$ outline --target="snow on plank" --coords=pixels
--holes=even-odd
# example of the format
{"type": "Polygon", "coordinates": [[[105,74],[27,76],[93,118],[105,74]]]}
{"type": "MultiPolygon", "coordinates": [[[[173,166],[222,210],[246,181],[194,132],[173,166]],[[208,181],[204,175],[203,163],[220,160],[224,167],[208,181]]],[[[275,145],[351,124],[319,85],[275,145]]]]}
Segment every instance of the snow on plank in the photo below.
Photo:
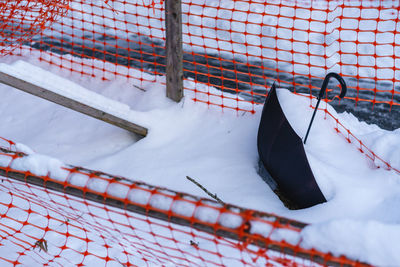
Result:
{"type": "Polygon", "coordinates": [[[130,118],[132,112],[128,105],[112,100],[101,95],[86,89],[68,80],[43,69],[21,60],[11,64],[0,63],[0,82],[63,106],[73,110],[87,115],[106,122],[142,136],[147,136],[147,129],[133,122],[130,118]]]}

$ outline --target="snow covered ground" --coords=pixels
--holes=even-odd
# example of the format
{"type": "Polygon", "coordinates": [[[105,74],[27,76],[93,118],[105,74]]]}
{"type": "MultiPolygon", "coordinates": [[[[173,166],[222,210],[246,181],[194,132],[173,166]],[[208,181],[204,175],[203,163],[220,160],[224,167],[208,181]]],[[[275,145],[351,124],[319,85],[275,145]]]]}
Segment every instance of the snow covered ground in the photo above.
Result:
{"type": "MultiPolygon", "coordinates": [[[[159,83],[164,77],[154,77],[157,82],[140,84],[134,79],[119,79],[111,81],[79,76],[37,61],[39,52],[19,57],[7,56],[0,61],[9,64],[18,64],[17,60],[24,60],[43,69],[43,79],[47,79],[46,71],[50,71],[83,87],[128,105],[136,115],[135,121],[149,129],[148,137],[141,139],[125,131],[1,84],[2,104],[0,108],[0,136],[28,146],[36,152],[60,159],[64,162],[120,175],[151,184],[206,197],[205,193],[186,179],[187,175],[193,177],[210,191],[216,193],[223,201],[244,207],[273,213],[312,224],[302,232],[302,244],[338,254],[344,254],[360,260],[382,265],[400,264],[397,238],[400,234],[398,207],[400,196],[400,176],[395,172],[379,168],[353,145],[335,131],[336,122],[322,111],[318,112],[306,146],[307,156],[318,183],[328,202],[308,209],[293,211],[287,209],[257,174],[257,157],[256,138],[262,105],[256,108],[256,114],[240,113],[192,102],[193,92],[187,91],[184,99],[178,104],[165,98],[165,88],[159,83]],[[133,86],[142,86],[143,92],[133,86]]],[[[348,113],[338,114],[328,106],[328,110],[379,156],[396,168],[400,169],[400,130],[389,132],[361,122],[348,113]]],[[[278,96],[289,120],[299,135],[303,137],[312,112],[309,98],[295,95],[284,89],[278,91],[278,96]]],[[[184,85],[190,89],[195,85],[189,81],[184,85]]],[[[210,87],[203,90],[215,90],[210,87]]]]}
{"type": "MultiPolygon", "coordinates": [[[[41,79],[46,80],[46,70],[72,81],[69,87],[80,86],[127,105],[133,110],[133,119],[149,129],[148,137],[141,139],[123,130],[0,84],[0,136],[26,145],[38,153],[57,158],[67,163],[86,167],[205,197],[205,193],[188,181],[185,176],[191,176],[224,201],[244,207],[273,213],[309,223],[302,233],[302,245],[380,265],[400,265],[399,249],[400,219],[398,208],[400,201],[400,177],[394,170],[386,170],[381,162],[373,162],[335,131],[336,122],[322,112],[318,113],[306,146],[307,156],[318,183],[328,202],[308,209],[293,211],[287,209],[257,174],[257,161],[256,135],[262,106],[257,106],[255,115],[231,111],[192,102],[194,92],[188,90],[182,102],[177,104],[165,98],[165,88],[160,84],[164,77],[154,77],[118,65],[118,71],[136,77],[146,76],[155,82],[138,83],[135,79],[120,78],[108,81],[67,72],[38,61],[39,53],[35,51],[31,54],[23,50],[23,56],[1,58],[0,62],[10,64],[22,60],[44,69],[41,79]]],[[[350,74],[388,79],[398,78],[398,63],[395,59],[393,46],[396,42],[393,31],[397,25],[390,20],[377,22],[369,18],[383,15],[391,19],[396,14],[380,14],[373,9],[367,10],[357,40],[377,39],[378,47],[365,44],[353,47],[355,24],[360,15],[357,8],[349,8],[343,12],[348,17],[346,21],[340,21],[340,7],[329,11],[299,9],[292,20],[293,9],[272,7],[268,9],[257,3],[250,5],[240,4],[242,11],[250,10],[256,15],[248,17],[248,22],[263,23],[268,26],[248,29],[245,21],[228,24],[235,2],[208,0],[210,6],[221,4],[224,8],[212,19],[205,20],[206,30],[194,25],[201,24],[199,14],[203,13],[201,5],[183,5],[185,13],[190,8],[194,15],[184,17],[184,21],[191,21],[193,26],[184,26],[184,41],[199,44],[197,52],[214,53],[217,47],[238,52],[235,56],[246,53],[257,58],[264,55],[270,59],[276,46],[283,50],[310,51],[314,65],[322,64],[320,68],[304,68],[310,59],[303,53],[278,53],[275,58],[280,69],[303,74],[324,75],[326,70],[324,66],[350,74]],[[277,25],[290,25],[299,30],[292,43],[285,39],[285,29],[276,30],[277,25]],[[232,44],[223,40],[216,42],[217,33],[212,27],[219,25],[218,38],[225,38],[233,28],[238,31],[228,37],[238,44],[249,42],[250,46],[232,44]],[[319,34],[306,36],[300,32],[310,17],[315,21],[306,27],[319,34]],[[353,63],[355,50],[359,53],[357,60],[361,67],[357,70],[351,65],[342,66],[336,63],[353,63]],[[281,18],[260,14],[265,12],[282,14],[281,18]],[[295,60],[301,63],[290,66],[281,62],[295,60]],[[337,52],[340,47],[344,53],[339,59],[337,52]],[[340,32],[336,30],[338,24],[345,28],[340,32]],[[206,41],[210,46],[205,48],[200,45],[206,41]],[[389,67],[376,70],[376,65],[389,67]],[[277,44],[275,36],[282,38],[277,44]],[[265,36],[262,41],[257,35],[265,36]],[[325,60],[324,54],[331,56],[325,60]],[[305,41],[313,42],[306,46],[305,41]],[[380,56],[374,59],[371,54],[380,56]]],[[[338,114],[328,106],[328,110],[371,149],[395,168],[400,169],[400,130],[386,131],[374,125],[359,122],[353,115],[346,113],[338,114]]],[[[123,23],[116,24],[112,18],[125,15],[122,11],[125,6],[112,6],[118,12],[109,11],[97,24],[95,31],[110,36],[121,36],[128,31],[152,35],[156,39],[163,38],[162,25],[156,25],[161,14],[147,9],[131,11],[142,14],[152,21],[152,29],[146,26],[134,30],[123,23]]],[[[294,95],[285,90],[279,90],[279,97],[286,114],[299,135],[303,137],[312,112],[309,98],[294,95]]],[[[80,19],[80,10],[87,8],[91,12],[92,6],[72,5],[77,11],[71,14],[77,21],[64,20],[63,24],[76,26],[73,33],[77,36],[93,31],[92,17],[86,13],[88,23],[84,24],[80,19]],[[79,27],[88,30],[79,33],[79,27]]],[[[222,95],[220,91],[187,81],[184,87],[222,95]]],[[[104,63],[89,59],[74,59],[78,67],[81,60],[102,68],[104,63]]],[[[237,105],[223,97],[225,105],[237,105]]],[[[106,5],[102,0],[96,0],[98,6],[106,5]]],[[[394,1],[383,1],[390,5],[394,1]]]]}

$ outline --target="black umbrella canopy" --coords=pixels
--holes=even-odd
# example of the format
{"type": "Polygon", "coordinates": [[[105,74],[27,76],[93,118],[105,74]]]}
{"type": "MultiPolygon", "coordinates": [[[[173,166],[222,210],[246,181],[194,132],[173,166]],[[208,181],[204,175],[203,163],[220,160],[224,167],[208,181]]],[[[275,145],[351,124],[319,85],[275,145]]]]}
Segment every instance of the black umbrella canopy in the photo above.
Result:
{"type": "MultiPolygon", "coordinates": [[[[296,133],[285,116],[278,99],[274,83],[264,104],[258,134],[257,143],[260,159],[260,164],[264,167],[275,182],[276,182],[281,199],[284,199],[287,205],[292,208],[307,208],[327,201],[326,200],[317,183],[307,159],[302,139],[296,133]]],[[[329,73],[325,79],[318,101],[324,96],[329,77],[337,77],[329,73]]],[[[346,87],[343,80],[339,80],[342,85],[342,94],[339,96],[343,98],[346,87]]],[[[309,127],[310,130],[312,120],[309,127]]]]}

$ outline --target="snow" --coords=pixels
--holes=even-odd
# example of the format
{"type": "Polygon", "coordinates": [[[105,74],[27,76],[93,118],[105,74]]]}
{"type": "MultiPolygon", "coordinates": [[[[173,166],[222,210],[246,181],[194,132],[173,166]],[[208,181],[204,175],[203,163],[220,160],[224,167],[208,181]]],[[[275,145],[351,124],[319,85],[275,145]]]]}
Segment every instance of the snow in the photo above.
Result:
{"type": "Polygon", "coordinates": [[[338,256],[345,254],[352,258],[356,258],[362,261],[372,263],[379,266],[392,266],[397,265],[400,261],[400,256],[398,252],[399,247],[396,245],[400,237],[400,226],[397,224],[385,224],[378,221],[368,220],[357,220],[341,219],[323,223],[314,224],[306,227],[301,234],[302,240],[302,246],[306,248],[311,248],[318,244],[318,248],[324,252],[331,252],[333,255],[338,256]]]}
{"type": "MultiPolygon", "coordinates": [[[[144,140],[123,130],[0,84],[2,100],[0,107],[0,136],[16,141],[15,150],[29,155],[11,162],[13,168],[51,177],[60,181],[65,181],[100,192],[105,192],[144,205],[149,203],[155,207],[213,223],[218,222],[233,229],[241,224],[241,218],[229,213],[222,214],[211,206],[198,208],[185,201],[172,201],[167,192],[155,194],[114,184],[107,187],[101,179],[95,181],[77,173],[69,177],[64,169],[67,163],[86,167],[205,197],[205,193],[184,177],[191,176],[226,202],[310,223],[299,235],[287,230],[272,231],[269,225],[252,221],[251,232],[309,248],[315,248],[338,256],[342,254],[352,258],[378,265],[399,265],[400,235],[398,208],[400,203],[400,177],[395,171],[386,169],[378,159],[373,162],[342,136],[336,133],[337,122],[321,110],[317,114],[305,150],[316,180],[328,202],[307,209],[294,211],[286,209],[277,197],[257,174],[257,161],[256,136],[262,106],[255,106],[256,114],[238,113],[198,104],[191,101],[195,93],[197,98],[209,96],[186,90],[184,99],[177,104],[165,98],[164,77],[154,76],[123,67],[88,59],[77,59],[67,55],[52,59],[57,63],[70,64],[70,68],[85,68],[89,65],[97,65],[99,71],[104,68],[147,79],[141,83],[134,79],[119,78],[106,81],[67,72],[39,61],[38,52],[23,49],[21,57],[10,56],[0,59],[0,70],[17,73],[24,78],[69,96],[115,112],[149,128],[149,135],[144,140]],[[141,87],[144,91],[136,90],[135,86],[141,87]]],[[[312,5],[322,5],[311,12],[307,9],[270,6],[254,2],[250,5],[242,2],[208,0],[206,9],[201,5],[182,5],[185,12],[189,10],[194,15],[185,15],[183,21],[190,21],[192,25],[183,24],[185,42],[199,44],[184,49],[209,53],[220,52],[226,56],[232,56],[229,51],[234,51],[237,58],[246,53],[255,58],[262,56],[283,62],[294,60],[300,63],[289,66],[279,63],[280,69],[318,76],[326,74],[326,67],[352,75],[358,73],[361,77],[398,78],[399,72],[393,73],[398,63],[393,56],[394,35],[382,33],[397,26],[393,22],[370,20],[384,14],[371,8],[358,12],[359,2],[353,1],[355,9],[338,7],[332,2],[328,13],[321,2],[312,5]],[[250,16],[243,16],[249,21],[240,21],[230,24],[229,17],[241,18],[240,11],[234,14],[230,11],[235,5],[245,12],[251,10],[250,16]],[[377,46],[361,43],[355,47],[355,22],[360,16],[358,40],[377,40],[377,46]],[[284,39],[289,32],[282,27],[276,31],[275,25],[294,27],[293,42],[284,39]],[[275,46],[288,51],[294,49],[297,53],[275,53],[275,46]],[[375,66],[390,67],[375,72],[375,66]],[[321,67],[305,68],[308,63],[321,67]],[[211,6],[223,6],[218,12],[211,6]],[[308,35],[301,32],[309,29],[313,32],[308,35]],[[357,60],[358,70],[351,65],[357,60]],[[268,15],[280,13],[280,18],[268,15]],[[342,11],[348,18],[339,17],[342,11]],[[262,22],[269,27],[257,26],[262,22]],[[358,58],[351,54],[357,50],[358,58]],[[276,36],[283,38],[276,43],[276,36]],[[344,29],[337,31],[339,24],[344,29]],[[202,47],[202,43],[207,43],[207,48],[202,47]],[[207,13],[208,17],[197,16],[207,13]],[[339,58],[338,50],[343,52],[339,58]],[[370,55],[378,54],[376,59],[370,55]]],[[[400,169],[400,129],[389,131],[359,121],[353,115],[346,113],[337,114],[328,104],[320,103],[371,150],[395,168],[400,169]]],[[[282,89],[277,92],[285,114],[300,137],[304,137],[315,103],[306,97],[292,94],[282,89]]],[[[123,6],[114,5],[115,13],[108,10],[98,22],[95,31],[117,36],[125,34],[127,25],[113,20],[114,14],[121,19],[123,6]]],[[[131,11],[152,19],[153,28],[127,29],[132,32],[146,33],[157,39],[163,38],[159,9],[151,13],[147,7],[131,11]]],[[[92,6],[72,3],[71,14],[77,20],[63,19],[65,25],[74,25],[75,36],[92,31],[93,23],[77,25],[81,8],[91,10],[92,6]],[[75,29],[83,27],[86,31],[80,33],[75,29]]],[[[187,80],[184,87],[223,96],[227,94],[187,80]]],[[[97,246],[104,238],[97,236],[90,244],[91,249],[102,256],[101,247],[97,246]]],[[[72,264],[79,260],[73,250],[64,250],[72,264]]],[[[26,218],[26,212],[13,210],[7,214],[19,218],[26,218]]],[[[4,244],[1,253],[13,253],[13,244],[4,244]]],[[[236,101],[222,97],[223,104],[236,108],[236,101]]],[[[0,166],[8,166],[11,158],[0,155],[0,166]]],[[[83,245],[77,240],[71,244],[79,252],[83,245]]],[[[52,53],[41,53],[49,59],[52,53]]],[[[61,216],[52,210],[52,217],[61,216]]],[[[299,2],[306,7],[309,2],[299,2]]],[[[62,27],[65,32],[72,28],[62,27]]],[[[101,6],[104,1],[95,1],[101,6]]],[[[138,25],[132,20],[132,27],[138,25]]],[[[67,230],[73,232],[73,226],[67,230]]]]}
{"type": "MultiPolygon", "coordinates": [[[[12,260],[18,260],[20,264],[30,266],[42,265],[47,263],[51,265],[76,266],[83,261],[84,265],[92,266],[96,264],[105,265],[106,261],[105,256],[109,257],[107,266],[119,266],[128,262],[140,265],[197,265],[202,264],[200,254],[207,259],[209,264],[222,262],[214,251],[227,255],[223,260],[229,262],[234,262],[236,267],[244,265],[240,262],[234,260],[242,256],[235,245],[228,241],[219,238],[216,248],[213,235],[197,231],[189,227],[185,227],[154,219],[150,220],[145,216],[120,210],[97,203],[86,204],[80,199],[70,196],[66,198],[61,194],[50,191],[46,193],[32,186],[28,187],[25,183],[5,179],[0,185],[0,193],[2,200],[0,207],[4,216],[0,228],[3,234],[10,235],[3,240],[0,249],[0,256],[12,260]],[[47,253],[32,245],[39,239],[46,239],[48,249],[47,253]],[[190,244],[191,239],[199,243],[202,249],[194,249],[190,244]],[[169,252],[170,257],[166,258],[163,252],[169,252]],[[11,193],[7,190],[11,188],[18,188],[11,193]],[[7,202],[12,202],[15,206],[9,207],[7,202]]],[[[245,252],[244,257],[253,258],[256,256],[245,252]]]]}
{"type": "MultiPolygon", "coordinates": [[[[289,211],[257,174],[257,161],[256,136],[262,106],[256,106],[256,115],[226,111],[222,114],[219,108],[197,104],[191,100],[192,91],[187,91],[182,103],[175,103],[165,98],[165,88],[159,83],[144,83],[145,92],[120,85],[135,84],[135,80],[102,81],[64,72],[40,62],[34,56],[6,57],[3,64],[14,64],[23,60],[32,64],[18,63],[27,68],[32,67],[32,74],[38,66],[56,74],[51,79],[56,85],[67,79],[71,80],[70,86],[89,89],[108,97],[120,100],[121,95],[129,97],[123,99],[129,109],[140,114],[139,120],[146,120],[150,135],[140,140],[125,131],[16,90],[4,85],[0,86],[4,104],[1,108],[0,124],[8,126],[0,128],[0,136],[16,141],[16,150],[27,153],[26,157],[13,161],[11,167],[41,175],[51,174],[61,181],[67,180],[67,173],[63,168],[67,162],[165,187],[206,197],[203,191],[186,179],[188,174],[224,201],[244,207],[260,210],[311,223],[301,234],[301,244],[305,247],[313,247],[377,264],[400,260],[390,252],[399,249],[394,237],[400,233],[395,225],[400,219],[396,214],[400,195],[400,177],[396,172],[377,167],[353,145],[335,131],[336,121],[322,110],[318,111],[305,148],[309,162],[319,185],[328,202],[303,210],[289,211]],[[362,242],[366,236],[376,237],[378,241],[369,243],[362,242]],[[363,247],[355,248],[356,242],[365,243],[363,247]],[[385,234],[392,235],[393,239],[384,239],[385,234]],[[376,231],[373,226],[377,226],[380,230],[376,231]],[[384,249],[391,246],[391,250],[384,249]]],[[[179,214],[190,216],[212,223],[219,221],[223,226],[234,228],[241,225],[241,218],[233,214],[220,212],[211,206],[194,209],[194,205],[186,202],[173,202],[166,192],[155,194],[141,190],[128,190],[122,185],[106,187],[106,182],[99,179],[82,179],[83,175],[76,173],[69,177],[69,182],[76,185],[87,186],[94,191],[109,193],[142,204],[148,203],[157,208],[167,210],[171,209],[179,214]]],[[[399,150],[389,144],[400,134],[398,130],[389,132],[361,122],[348,113],[338,114],[325,102],[319,106],[327,110],[381,157],[399,169],[399,150]]],[[[303,138],[313,110],[309,104],[315,105],[315,101],[300,95],[295,95],[284,89],[278,89],[278,96],[286,116],[299,136],[303,138]]],[[[269,227],[252,222],[252,232],[270,236],[274,240],[284,240],[294,244],[299,241],[299,236],[285,230],[270,232],[269,227]]],[[[0,163],[4,167],[10,161],[2,157],[0,163]]],[[[163,78],[155,77],[159,82],[163,78]]]]}
{"type": "MultiPolygon", "coordinates": [[[[343,190],[350,186],[351,181],[357,181],[354,179],[367,180],[363,177],[375,178],[378,181],[382,181],[381,176],[394,177],[390,179],[395,179],[399,176],[394,172],[389,172],[382,169],[375,169],[372,173],[366,157],[358,151],[356,147],[348,144],[343,137],[335,133],[336,121],[331,117],[326,115],[323,111],[318,111],[315,120],[310,132],[305,148],[307,156],[318,183],[327,200],[331,200],[337,193],[337,187],[343,187],[343,190]]],[[[310,100],[306,97],[297,96],[286,90],[278,90],[278,95],[283,99],[282,103],[282,107],[289,121],[299,136],[304,138],[313,111],[310,107],[310,100]]],[[[370,138],[365,142],[372,147],[383,149],[386,148],[386,153],[376,153],[386,159],[391,158],[400,158],[400,152],[392,147],[388,147],[380,140],[373,140],[370,138]]],[[[356,126],[355,118],[347,115],[347,120],[340,120],[346,125],[348,119],[353,127],[356,126]]],[[[328,110],[335,118],[340,118],[333,108],[328,105],[328,110]]],[[[377,130],[382,136],[388,131],[377,130]]],[[[316,99],[313,99],[313,107],[316,103],[316,99]]],[[[399,167],[400,165],[394,165],[393,167],[399,167]]]]}
{"type": "Polygon", "coordinates": [[[65,165],[59,160],[43,155],[38,154],[34,153],[36,154],[31,154],[26,157],[22,158],[18,158],[13,161],[10,167],[11,167],[17,170],[25,171],[29,171],[34,174],[40,176],[44,176],[49,175],[56,177],[64,176],[62,175],[68,172],[62,170],[65,165]]]}
{"type": "MultiPolygon", "coordinates": [[[[374,125],[368,125],[364,123],[359,123],[359,127],[355,127],[354,134],[361,139],[365,144],[368,147],[378,155],[382,156],[389,164],[395,167],[400,168],[400,151],[392,148],[400,146],[399,133],[400,135],[400,129],[396,129],[392,131],[383,130],[378,127],[374,125]]],[[[347,113],[342,116],[349,117],[348,122],[349,127],[353,127],[351,123],[355,121],[357,124],[357,121],[352,114],[347,114],[347,113]]],[[[385,168],[385,165],[376,159],[375,164],[378,166],[385,168]]]]}
{"type": "Polygon", "coordinates": [[[112,100],[99,94],[93,92],[66,79],[60,77],[50,72],[38,67],[21,60],[19,60],[11,64],[0,63],[0,71],[13,77],[24,80],[32,84],[37,85],[48,91],[67,98],[72,99],[87,106],[97,109],[126,120],[131,121],[135,114],[132,113],[128,105],[112,100]],[[41,78],[46,76],[46,79],[41,78]]]}

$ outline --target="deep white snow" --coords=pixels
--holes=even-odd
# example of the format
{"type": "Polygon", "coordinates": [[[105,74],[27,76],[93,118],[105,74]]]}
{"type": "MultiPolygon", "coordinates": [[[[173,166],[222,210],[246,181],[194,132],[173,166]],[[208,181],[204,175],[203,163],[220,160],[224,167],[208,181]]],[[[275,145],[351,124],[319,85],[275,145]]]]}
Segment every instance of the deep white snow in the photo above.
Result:
{"type": "MultiPolygon", "coordinates": [[[[78,94],[84,88],[105,97],[96,97],[96,103],[111,99],[122,103],[116,106],[132,113],[132,119],[150,129],[148,136],[142,139],[123,130],[0,84],[0,136],[19,142],[16,148],[30,154],[26,159],[14,161],[13,167],[39,174],[50,172],[62,180],[65,174],[58,170],[66,163],[97,169],[152,184],[207,197],[200,189],[186,179],[187,175],[193,177],[225,202],[273,213],[309,223],[301,234],[301,244],[338,255],[344,254],[352,258],[378,265],[400,265],[399,225],[400,177],[394,170],[386,170],[381,161],[373,162],[358,150],[357,145],[349,143],[335,131],[336,122],[319,110],[306,146],[307,156],[318,183],[328,202],[308,209],[293,211],[287,209],[257,174],[257,161],[256,136],[262,106],[256,106],[256,114],[241,113],[193,102],[193,91],[186,91],[184,100],[177,104],[165,98],[165,88],[161,84],[163,77],[155,77],[119,66],[87,59],[73,59],[65,54],[63,64],[71,64],[71,68],[82,68],[81,61],[138,77],[144,77],[155,82],[139,83],[137,79],[112,78],[108,81],[67,72],[39,61],[39,52],[23,50],[22,57],[9,56],[0,59],[3,69],[20,69],[21,64],[27,68],[21,75],[27,79],[34,72],[40,76],[34,78],[55,88],[67,79],[71,92],[76,89],[78,96],[90,101],[90,93],[85,96],[78,94]],[[35,65],[32,69],[26,62],[35,65]]],[[[352,1],[353,7],[342,8],[322,1],[310,12],[308,1],[298,1],[304,8],[277,7],[254,2],[250,5],[242,2],[207,0],[209,6],[223,5],[218,13],[213,9],[202,10],[202,6],[182,4],[184,12],[190,11],[193,15],[184,15],[183,21],[191,21],[191,26],[184,25],[184,41],[199,45],[185,48],[210,53],[225,49],[224,56],[233,56],[228,51],[235,51],[237,59],[247,52],[251,57],[269,59],[281,69],[301,74],[324,75],[327,69],[364,77],[374,77],[388,79],[399,78],[398,63],[394,56],[397,40],[393,32],[397,25],[394,19],[399,15],[389,10],[367,9],[361,14],[359,1],[352,1]],[[230,22],[230,17],[241,18],[244,14],[228,11],[234,7],[253,13],[244,21],[230,22]],[[286,39],[285,24],[300,30],[286,39]],[[366,43],[355,46],[354,41],[376,40],[376,47],[366,43]],[[276,53],[277,46],[281,49],[298,53],[276,53]],[[204,19],[197,15],[206,11],[210,18],[204,19]],[[288,60],[300,63],[292,65],[281,63],[288,60]],[[321,68],[307,68],[308,62],[321,68]],[[381,16],[389,20],[376,21],[381,16]],[[246,22],[253,22],[252,27],[247,27],[246,22]],[[314,33],[304,34],[308,28],[314,33]],[[358,69],[352,64],[356,61],[359,65],[358,69]],[[201,45],[207,41],[207,49],[201,45]],[[328,4],[330,12],[324,11],[328,4]],[[216,33],[215,24],[220,28],[216,33]],[[258,27],[262,22],[266,27],[258,27]]],[[[133,24],[114,22],[113,17],[125,19],[122,5],[114,5],[112,10],[104,11],[102,20],[96,15],[97,26],[93,26],[90,14],[86,14],[87,24],[81,20],[81,9],[92,11],[92,6],[73,3],[70,15],[77,20],[63,19],[65,25],[74,25],[76,36],[94,31],[111,36],[126,36],[127,30],[153,36],[155,40],[163,37],[160,12],[145,8],[130,11],[144,15],[148,21],[139,16],[129,16],[133,24]],[[136,28],[136,18],[146,25],[136,28]]],[[[400,130],[386,131],[359,121],[349,113],[337,114],[328,104],[327,109],[370,149],[395,168],[400,169],[400,130]]],[[[309,98],[292,94],[284,90],[279,90],[279,98],[289,120],[299,135],[303,137],[312,112],[309,98]]],[[[212,92],[221,96],[222,92],[186,80],[185,87],[212,92]]],[[[216,219],[212,212],[200,209],[198,215],[211,221],[216,219]]],[[[274,238],[283,238],[295,244],[299,239],[278,232],[274,238]]],[[[174,212],[191,212],[192,206],[176,206],[174,212]]],[[[223,97],[224,105],[236,107],[236,103],[223,97]]],[[[135,201],[146,202],[146,195],[135,195],[135,201]]],[[[258,233],[265,233],[269,231],[261,226],[252,230],[258,233]]],[[[72,183],[85,184],[79,177],[73,177],[72,183]]],[[[154,205],[169,205],[156,197],[154,205]]],[[[95,0],[97,6],[107,5],[101,0],[95,0]]],[[[8,161],[1,157],[0,165],[8,165],[8,161]]],[[[100,191],[103,187],[92,184],[92,188],[100,191]]],[[[227,220],[233,226],[239,222],[227,220]]],[[[383,0],[382,5],[394,3],[383,0]]],[[[366,5],[377,5],[372,0],[366,5]]],[[[50,54],[42,53],[44,57],[50,58],[50,54]]]]}
{"type": "MultiPolygon", "coordinates": [[[[400,176],[395,172],[376,167],[354,144],[348,143],[344,137],[336,133],[334,120],[322,111],[318,112],[306,146],[307,156],[318,183],[328,202],[308,209],[293,211],[287,209],[257,174],[257,160],[256,136],[262,105],[256,107],[257,114],[239,113],[193,102],[190,90],[186,92],[185,98],[178,104],[165,98],[165,88],[157,82],[140,84],[135,80],[118,79],[112,82],[94,78],[82,77],[39,62],[34,54],[29,56],[2,58],[3,64],[11,64],[10,69],[21,64],[27,69],[31,65],[18,61],[23,60],[36,66],[31,69],[47,78],[49,71],[71,81],[68,86],[80,86],[126,104],[137,116],[137,121],[149,128],[148,137],[140,139],[125,131],[1,84],[0,91],[3,100],[0,111],[1,136],[29,146],[18,145],[17,148],[31,154],[23,160],[16,160],[12,167],[42,175],[50,171],[62,178],[63,174],[56,171],[64,162],[100,170],[157,185],[206,197],[205,193],[186,179],[187,175],[193,177],[210,191],[216,193],[223,201],[245,207],[269,212],[310,223],[302,234],[302,244],[339,254],[343,253],[354,258],[378,264],[398,261],[395,251],[399,249],[397,243],[385,237],[399,235],[397,209],[400,192],[400,176]],[[380,241],[375,243],[361,242],[368,235],[380,241]],[[354,243],[347,240],[358,240],[359,249],[353,249],[354,243]],[[134,84],[142,87],[145,91],[131,89],[134,84]],[[53,159],[41,154],[60,159],[53,159]]],[[[327,109],[380,156],[397,168],[400,156],[395,142],[388,145],[398,135],[398,131],[389,132],[360,122],[350,114],[337,114],[328,104],[327,109]]],[[[299,136],[303,137],[313,110],[308,97],[295,95],[284,89],[279,89],[278,96],[286,115],[299,136]]],[[[191,207],[175,208],[180,212],[190,211],[191,207]]],[[[101,191],[101,184],[93,185],[92,189],[101,191]]],[[[239,223],[232,219],[224,221],[230,225],[239,223]]],[[[54,74],[51,79],[55,84],[59,82],[54,74]]],[[[189,88],[194,85],[189,81],[184,85],[189,88]]],[[[74,183],[86,183],[76,178],[74,183]]],[[[213,214],[204,211],[211,220],[213,214]]],[[[214,88],[203,88],[217,92],[214,88]]],[[[136,201],[147,201],[143,197],[136,201]]],[[[160,199],[159,203],[169,206],[160,199]]],[[[158,82],[164,77],[157,77],[158,82]]],[[[8,164],[0,159],[1,164],[8,164]]]]}

